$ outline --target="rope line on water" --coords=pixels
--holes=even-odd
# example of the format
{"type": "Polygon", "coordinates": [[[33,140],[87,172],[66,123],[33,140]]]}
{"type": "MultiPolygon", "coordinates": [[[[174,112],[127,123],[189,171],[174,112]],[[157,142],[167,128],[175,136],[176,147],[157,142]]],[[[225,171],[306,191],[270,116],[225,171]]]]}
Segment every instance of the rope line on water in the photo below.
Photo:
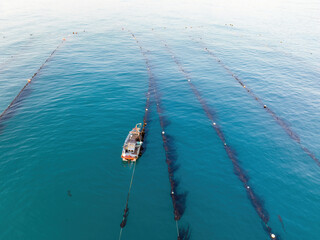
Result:
{"type": "Polygon", "coordinates": [[[63,39],[59,44],[53,51],[45,61],[40,67],[27,82],[19,92],[16,96],[7,107],[0,115],[0,121],[1,121],[8,111],[14,104],[17,100],[21,94],[27,87],[29,85],[30,85],[35,78],[40,72],[47,62],[52,58],[55,53],[63,44],[66,40],[64,37],[63,39]]]}
{"type": "Polygon", "coordinates": [[[178,220],[175,220],[176,224],[177,235],[177,239],[180,239],[180,235],[179,230],[178,220]]]}
{"type": "Polygon", "coordinates": [[[220,126],[216,122],[214,115],[214,111],[208,106],[206,101],[202,97],[200,93],[196,87],[191,81],[189,74],[185,71],[180,62],[169,47],[167,43],[159,37],[159,38],[164,45],[167,51],[171,54],[172,58],[178,67],[179,71],[182,72],[195,96],[201,105],[206,115],[210,121],[213,128],[219,137],[223,145],[226,152],[233,165],[234,171],[242,183],[247,193],[247,195],[251,202],[258,215],[264,224],[264,228],[272,240],[279,239],[279,237],[275,235],[272,231],[271,227],[268,226],[269,216],[267,210],[263,206],[262,202],[258,196],[254,192],[251,186],[249,186],[249,178],[245,172],[240,165],[235,153],[229,145],[227,145],[226,140],[220,126]]]}
{"type": "MultiPolygon", "coordinates": [[[[147,129],[146,127],[148,123],[149,119],[149,115],[151,102],[150,98],[152,86],[151,85],[151,81],[149,81],[149,85],[147,94],[146,99],[145,110],[143,120],[143,126],[141,131],[142,139],[140,140],[144,140],[144,144],[143,145],[145,149],[146,142],[145,144],[145,140],[147,136],[147,129]]],[[[132,174],[128,192],[126,202],[123,216],[122,221],[120,224],[120,228],[119,239],[120,240],[122,236],[123,228],[126,226],[128,214],[129,214],[129,210],[128,206],[130,194],[133,182],[134,174],[135,172],[136,162],[134,162],[134,166],[132,174]]]]}
{"type": "MultiPolygon", "coordinates": [[[[21,95],[24,91],[32,82],[37,76],[41,71],[47,63],[54,55],[59,48],[63,45],[66,40],[66,38],[62,38],[62,40],[58,45],[47,58],[37,71],[33,74],[31,78],[27,80],[27,82],[19,92],[16,96],[11,102],[4,110],[0,115],[0,125],[2,120],[3,122],[5,119],[6,114],[10,112],[9,110],[13,107],[21,95]]],[[[78,34],[78,32],[73,32],[73,35],[78,34]]],[[[72,35],[68,35],[68,37],[70,36],[72,35]]],[[[85,33],[85,30],[84,31],[85,33]]]]}
{"type": "Polygon", "coordinates": [[[135,172],[136,162],[134,162],[133,165],[133,169],[130,183],[128,192],[127,196],[126,203],[123,216],[122,221],[120,224],[121,229],[120,227],[119,240],[120,240],[122,236],[122,229],[126,226],[127,218],[129,213],[129,209],[128,206],[130,194],[131,190],[134,177],[135,172]]]}
{"type": "Polygon", "coordinates": [[[245,85],[243,81],[224,64],[219,57],[218,57],[201,42],[191,38],[192,40],[197,42],[201,44],[202,48],[212,57],[219,63],[221,67],[225,69],[241,86],[244,90],[252,96],[254,100],[258,102],[260,106],[266,110],[272,117],[281,127],[293,141],[295,141],[308,156],[314,160],[316,164],[320,167],[320,160],[306,147],[302,144],[299,135],[292,130],[287,123],[265,104],[263,102],[254,92],[245,85]]]}
{"type": "MultiPolygon", "coordinates": [[[[174,212],[174,219],[176,223],[177,233],[177,240],[185,240],[190,239],[190,234],[189,225],[187,229],[179,228],[178,222],[181,218],[185,210],[186,193],[178,193],[178,183],[174,175],[175,171],[179,168],[176,164],[176,154],[175,150],[173,146],[174,143],[172,137],[165,132],[165,128],[168,123],[163,115],[163,110],[161,107],[161,101],[159,96],[155,79],[151,69],[150,63],[146,53],[149,51],[144,50],[141,44],[134,34],[129,30],[128,31],[134,39],[138,46],[145,60],[150,82],[155,100],[161,128],[161,134],[166,157],[166,162],[168,167],[169,179],[171,187],[170,195],[172,200],[174,212]]],[[[124,28],[121,29],[124,30],[124,28]]]]}
{"type": "MultiPolygon", "coordinates": [[[[273,45],[272,43],[266,43],[264,40],[265,37],[267,37],[266,35],[258,34],[254,36],[252,34],[244,33],[244,31],[241,31],[241,34],[239,31],[238,33],[234,32],[229,32],[229,34],[238,38],[245,38],[251,40],[255,40],[259,39],[261,40],[257,40],[261,42],[259,46],[262,46],[271,50],[271,51],[279,53],[287,57],[298,57],[293,54],[294,53],[288,52],[287,52],[283,49],[283,44],[284,42],[279,39],[279,41],[280,45],[276,45],[274,41],[273,45]]],[[[191,31],[195,29],[199,30],[200,29],[204,29],[202,30],[206,32],[211,31],[215,31],[211,28],[212,26],[213,25],[207,26],[201,25],[197,25],[195,26],[186,26],[181,28],[180,30],[184,29],[185,30],[187,29],[191,31]]],[[[219,28],[223,27],[228,28],[228,30],[234,31],[235,29],[240,30],[239,28],[235,28],[234,24],[229,23],[227,24],[213,24],[216,25],[214,26],[219,28]]],[[[166,29],[166,30],[170,29],[169,27],[159,27],[155,30],[159,30],[166,29]]],[[[179,30],[175,26],[174,29],[179,30]]],[[[156,28],[152,28],[153,31],[156,28]]],[[[171,28],[171,30],[173,30],[173,28],[171,28]]]]}

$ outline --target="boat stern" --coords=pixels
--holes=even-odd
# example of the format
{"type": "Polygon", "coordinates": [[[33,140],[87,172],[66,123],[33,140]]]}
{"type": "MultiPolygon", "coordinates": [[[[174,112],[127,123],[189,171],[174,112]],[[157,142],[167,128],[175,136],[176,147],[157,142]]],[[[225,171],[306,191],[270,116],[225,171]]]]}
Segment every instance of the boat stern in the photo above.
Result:
{"type": "Polygon", "coordinates": [[[129,155],[124,155],[122,154],[121,156],[122,160],[127,162],[131,161],[135,162],[136,161],[138,157],[129,155]]]}

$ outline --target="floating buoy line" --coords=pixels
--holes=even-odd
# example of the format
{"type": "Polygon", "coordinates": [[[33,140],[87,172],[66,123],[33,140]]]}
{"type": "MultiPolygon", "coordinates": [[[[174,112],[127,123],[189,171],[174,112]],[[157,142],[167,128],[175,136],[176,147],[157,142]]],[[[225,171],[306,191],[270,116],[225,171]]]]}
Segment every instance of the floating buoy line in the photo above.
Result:
{"type": "Polygon", "coordinates": [[[244,83],[236,74],[232,72],[230,68],[225,65],[219,57],[217,57],[215,53],[207,48],[199,39],[198,41],[192,38],[192,40],[197,42],[197,43],[201,44],[202,49],[205,51],[213,58],[218,62],[220,66],[226,70],[241,86],[244,90],[252,96],[255,101],[259,103],[259,105],[269,113],[272,117],[281,127],[293,141],[295,141],[306,154],[314,160],[316,164],[320,167],[320,160],[306,147],[302,144],[299,135],[292,130],[287,123],[265,104],[263,102],[252,90],[247,87],[244,83]]]}
{"type": "MultiPolygon", "coordinates": [[[[52,52],[45,61],[40,67],[32,76],[32,77],[28,79],[26,83],[16,96],[6,108],[0,115],[0,124],[5,118],[5,117],[7,114],[17,101],[21,95],[32,82],[37,76],[41,71],[47,63],[54,55],[58,49],[62,46],[67,39],[66,38],[62,38],[62,40],[58,45],[52,52]]],[[[73,34],[78,34],[78,32],[73,32],[73,34]]]]}
{"type": "MultiPolygon", "coordinates": [[[[163,115],[163,110],[161,106],[161,99],[160,99],[155,78],[151,70],[150,62],[146,54],[148,51],[144,50],[141,44],[134,34],[129,30],[128,31],[138,46],[145,60],[147,70],[149,79],[149,85],[155,99],[156,106],[161,128],[161,133],[163,145],[165,151],[166,161],[168,168],[169,180],[171,188],[170,190],[170,194],[172,201],[174,213],[174,219],[176,223],[177,235],[177,240],[185,240],[190,239],[190,230],[189,226],[186,228],[180,227],[178,222],[184,214],[185,209],[186,193],[179,193],[178,186],[178,182],[174,174],[178,167],[176,163],[177,158],[176,155],[173,138],[168,134],[166,133],[165,129],[167,125],[167,121],[163,115]]],[[[126,30],[123,27],[122,30],[126,30]]]]}
{"type": "Polygon", "coordinates": [[[40,72],[48,61],[52,58],[55,53],[63,44],[66,40],[64,37],[62,40],[49,56],[36,72],[34,73],[32,77],[27,80],[27,82],[19,92],[16,96],[7,107],[0,115],[0,121],[3,119],[6,114],[18,99],[22,93],[32,82],[40,72]]]}
{"type": "Polygon", "coordinates": [[[210,121],[213,128],[219,137],[229,158],[233,164],[234,172],[242,183],[247,193],[247,195],[253,206],[256,212],[264,224],[264,228],[268,235],[270,239],[274,240],[280,237],[274,234],[271,228],[268,224],[269,219],[269,215],[267,211],[264,207],[261,200],[255,193],[252,188],[249,184],[249,178],[246,173],[246,172],[240,165],[237,157],[232,148],[228,145],[225,137],[220,126],[218,125],[216,120],[214,116],[214,112],[207,104],[207,103],[191,80],[190,76],[182,66],[180,62],[169,47],[167,43],[159,37],[158,37],[161,41],[170,55],[171,55],[179,70],[185,77],[192,91],[197,99],[201,105],[206,115],[210,121]]]}
{"type": "MultiPolygon", "coordinates": [[[[144,115],[143,120],[143,124],[141,132],[142,138],[143,141],[144,139],[144,148],[143,153],[145,150],[145,140],[147,136],[147,133],[148,131],[146,127],[147,127],[149,120],[150,110],[151,102],[150,98],[151,92],[151,81],[149,81],[149,85],[147,95],[144,115]]],[[[134,161],[133,164],[133,169],[128,191],[122,220],[120,224],[120,228],[119,239],[120,240],[122,236],[123,229],[126,225],[129,212],[129,206],[128,208],[130,194],[133,182],[135,171],[136,165],[136,161],[134,161]]]]}
{"type": "MultiPolygon", "coordinates": [[[[280,53],[281,54],[287,57],[296,57],[295,55],[289,52],[285,52],[285,51],[280,49],[279,45],[275,45],[275,47],[272,47],[269,43],[269,45],[259,43],[262,45],[262,46],[267,48],[274,52],[280,53]]],[[[199,29],[208,28],[208,26],[198,25],[196,26],[187,26],[180,28],[183,29],[190,29],[188,30],[195,29],[199,29]]],[[[235,25],[231,23],[227,23],[223,24],[213,24],[218,27],[222,27],[224,26],[229,28],[230,29],[234,29],[235,27],[235,25]]],[[[253,38],[250,34],[244,34],[243,32],[237,36],[242,37],[240,38],[245,37],[246,39],[257,40],[253,38]]],[[[257,34],[256,36],[260,38],[265,37],[261,34],[257,34]]],[[[156,29],[168,29],[170,28],[164,27],[160,27],[156,29]]],[[[281,45],[285,42],[279,40],[279,42],[281,45]]],[[[178,29],[176,28],[173,28],[170,30],[174,29],[178,29]]],[[[152,28],[152,32],[154,29],[155,28],[152,28]]],[[[209,30],[211,29],[207,29],[207,31],[209,30]]],[[[236,35],[234,34],[233,34],[234,36],[236,35]]],[[[311,55],[313,54],[311,53],[310,53],[311,55]]]]}

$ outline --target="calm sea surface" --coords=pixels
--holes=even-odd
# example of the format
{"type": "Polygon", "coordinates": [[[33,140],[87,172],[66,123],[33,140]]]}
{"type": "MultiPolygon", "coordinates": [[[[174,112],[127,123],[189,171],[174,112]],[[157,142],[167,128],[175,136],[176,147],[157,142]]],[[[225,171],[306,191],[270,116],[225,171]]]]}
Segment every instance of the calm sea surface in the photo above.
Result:
{"type": "MultiPolygon", "coordinates": [[[[249,199],[242,183],[233,171],[233,166],[221,141],[172,56],[176,57],[207,104],[215,113],[216,120],[249,179],[249,184],[261,201],[270,218],[268,224],[282,240],[320,240],[320,167],[300,146],[306,147],[316,158],[320,158],[320,4],[318,0],[250,1],[101,1],[95,0],[85,3],[74,1],[31,1],[5,0],[0,2],[0,113],[4,110],[62,40],[67,39],[45,65],[0,122],[0,240],[32,239],[36,240],[77,239],[118,239],[121,222],[133,166],[122,163],[120,156],[123,143],[129,130],[143,118],[148,86],[148,75],[144,59],[136,42],[126,30],[132,30],[147,54],[158,88],[164,115],[170,124],[165,129],[174,139],[179,169],[174,173],[179,183],[179,192],[187,192],[185,213],[179,222],[180,226],[190,226],[192,240],[245,240],[269,239],[262,222],[249,199]],[[301,145],[291,138],[270,114],[212,57],[203,48],[208,48],[257,96],[300,137],[301,145]],[[172,52],[168,52],[164,40],[172,52]]],[[[129,203],[129,217],[121,238],[126,240],[177,239],[168,174],[157,111],[154,103],[151,108],[145,154],[137,162],[129,203]]]]}

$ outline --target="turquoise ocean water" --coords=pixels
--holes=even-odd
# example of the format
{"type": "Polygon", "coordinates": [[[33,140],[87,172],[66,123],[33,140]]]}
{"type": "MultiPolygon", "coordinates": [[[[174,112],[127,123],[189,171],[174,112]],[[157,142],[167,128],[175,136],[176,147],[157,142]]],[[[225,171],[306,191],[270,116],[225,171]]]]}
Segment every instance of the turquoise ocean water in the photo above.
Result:
{"type": "MultiPolygon", "coordinates": [[[[123,142],[129,130],[143,118],[148,84],[148,75],[144,59],[136,42],[124,28],[132,31],[145,49],[158,87],[164,115],[170,123],[165,130],[174,140],[179,168],[174,175],[179,181],[179,192],[187,192],[185,213],[179,222],[180,226],[190,226],[191,239],[243,240],[269,239],[262,222],[251,203],[241,182],[234,173],[232,163],[204,111],[172,57],[173,52],[212,111],[229,144],[235,152],[242,168],[250,178],[249,183],[259,197],[270,217],[268,224],[282,240],[320,240],[320,168],[283,129],[203,47],[207,47],[300,137],[302,145],[320,159],[320,76],[319,15],[320,5],[318,1],[229,1],[223,3],[219,1],[93,1],[86,3],[74,1],[0,1],[0,113],[4,110],[62,40],[66,40],[22,94],[0,123],[0,239],[8,240],[27,239],[119,239],[120,226],[133,166],[122,163],[120,156],[123,142]],[[168,52],[163,42],[167,43],[172,52],[168,52]]],[[[167,168],[158,115],[154,103],[150,110],[146,150],[137,163],[130,197],[128,221],[121,239],[131,240],[158,239],[177,239],[167,168]]]]}

